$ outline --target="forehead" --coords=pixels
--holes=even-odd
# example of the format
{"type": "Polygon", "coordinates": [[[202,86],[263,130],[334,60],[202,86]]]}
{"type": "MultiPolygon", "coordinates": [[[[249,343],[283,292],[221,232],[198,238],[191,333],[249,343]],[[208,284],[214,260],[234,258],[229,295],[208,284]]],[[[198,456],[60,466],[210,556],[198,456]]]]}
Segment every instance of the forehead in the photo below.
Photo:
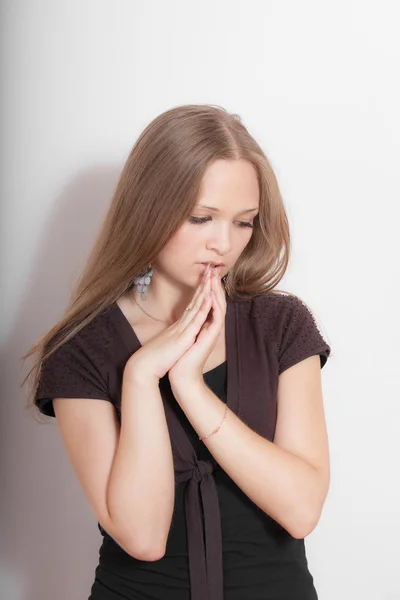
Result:
{"type": "Polygon", "coordinates": [[[242,159],[236,160],[224,160],[215,161],[208,166],[203,176],[196,204],[198,206],[202,205],[216,207],[222,212],[231,208],[236,210],[254,208],[258,206],[259,200],[259,189],[257,173],[255,169],[251,163],[242,159]]]}

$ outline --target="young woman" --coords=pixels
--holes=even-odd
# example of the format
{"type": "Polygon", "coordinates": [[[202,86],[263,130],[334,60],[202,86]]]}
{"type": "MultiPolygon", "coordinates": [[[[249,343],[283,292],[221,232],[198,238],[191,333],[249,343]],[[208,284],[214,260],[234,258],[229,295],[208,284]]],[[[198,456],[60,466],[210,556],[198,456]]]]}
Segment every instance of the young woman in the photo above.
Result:
{"type": "Polygon", "coordinates": [[[290,239],[288,221],[275,176],[267,157],[237,116],[213,105],[186,105],[164,112],[148,125],[138,139],[125,164],[104,223],[64,316],[22,358],[38,352],[38,360],[27,376],[34,375],[28,406],[58,420],[62,442],[104,537],[89,600],[315,600],[317,595],[307,562],[304,539],[317,525],[329,487],[329,450],[324,415],[320,372],[331,352],[308,305],[296,295],[275,289],[289,263],[290,239]]]}

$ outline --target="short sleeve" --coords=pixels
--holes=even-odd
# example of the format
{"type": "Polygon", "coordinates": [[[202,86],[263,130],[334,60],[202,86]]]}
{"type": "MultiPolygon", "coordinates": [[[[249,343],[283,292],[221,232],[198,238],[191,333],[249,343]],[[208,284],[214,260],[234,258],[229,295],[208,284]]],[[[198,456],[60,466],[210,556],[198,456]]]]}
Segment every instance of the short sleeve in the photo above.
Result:
{"type": "Polygon", "coordinates": [[[317,324],[314,314],[304,301],[297,296],[286,295],[282,297],[281,301],[282,305],[279,315],[280,322],[279,325],[280,336],[278,355],[279,374],[295,364],[313,355],[320,355],[321,370],[326,363],[331,351],[330,347],[322,335],[317,324]]]}
{"type": "Polygon", "coordinates": [[[35,394],[35,404],[44,415],[55,417],[52,399],[57,397],[70,398],[91,398],[112,401],[109,394],[107,379],[107,363],[104,350],[101,346],[101,340],[96,341],[94,337],[90,335],[91,328],[83,329],[62,345],[43,362],[38,387],[35,394]]]}

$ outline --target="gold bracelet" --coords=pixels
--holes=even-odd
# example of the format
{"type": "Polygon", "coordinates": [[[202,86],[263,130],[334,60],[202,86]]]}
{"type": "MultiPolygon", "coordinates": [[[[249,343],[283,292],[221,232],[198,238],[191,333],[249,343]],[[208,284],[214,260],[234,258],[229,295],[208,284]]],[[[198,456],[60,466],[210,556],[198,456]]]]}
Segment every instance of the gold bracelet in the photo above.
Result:
{"type": "Polygon", "coordinates": [[[202,437],[199,437],[199,440],[203,440],[209,437],[215,433],[219,430],[225,418],[227,413],[228,405],[226,404],[224,416],[219,427],[212,432],[206,436],[202,437]]]}

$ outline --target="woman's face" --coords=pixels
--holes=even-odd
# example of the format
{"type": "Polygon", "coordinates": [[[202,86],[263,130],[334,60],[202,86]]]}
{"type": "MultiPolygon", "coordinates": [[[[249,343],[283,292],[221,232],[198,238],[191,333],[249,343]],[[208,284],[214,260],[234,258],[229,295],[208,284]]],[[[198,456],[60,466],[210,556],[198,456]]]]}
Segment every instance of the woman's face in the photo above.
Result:
{"type": "Polygon", "coordinates": [[[220,270],[220,277],[224,276],[234,265],[250,240],[252,233],[252,223],[259,210],[259,189],[256,171],[249,161],[241,160],[225,160],[219,159],[211,164],[205,172],[197,202],[187,222],[179,229],[160,253],[155,262],[155,268],[183,286],[197,287],[204,269],[200,263],[206,262],[225,263],[220,270]]]}

